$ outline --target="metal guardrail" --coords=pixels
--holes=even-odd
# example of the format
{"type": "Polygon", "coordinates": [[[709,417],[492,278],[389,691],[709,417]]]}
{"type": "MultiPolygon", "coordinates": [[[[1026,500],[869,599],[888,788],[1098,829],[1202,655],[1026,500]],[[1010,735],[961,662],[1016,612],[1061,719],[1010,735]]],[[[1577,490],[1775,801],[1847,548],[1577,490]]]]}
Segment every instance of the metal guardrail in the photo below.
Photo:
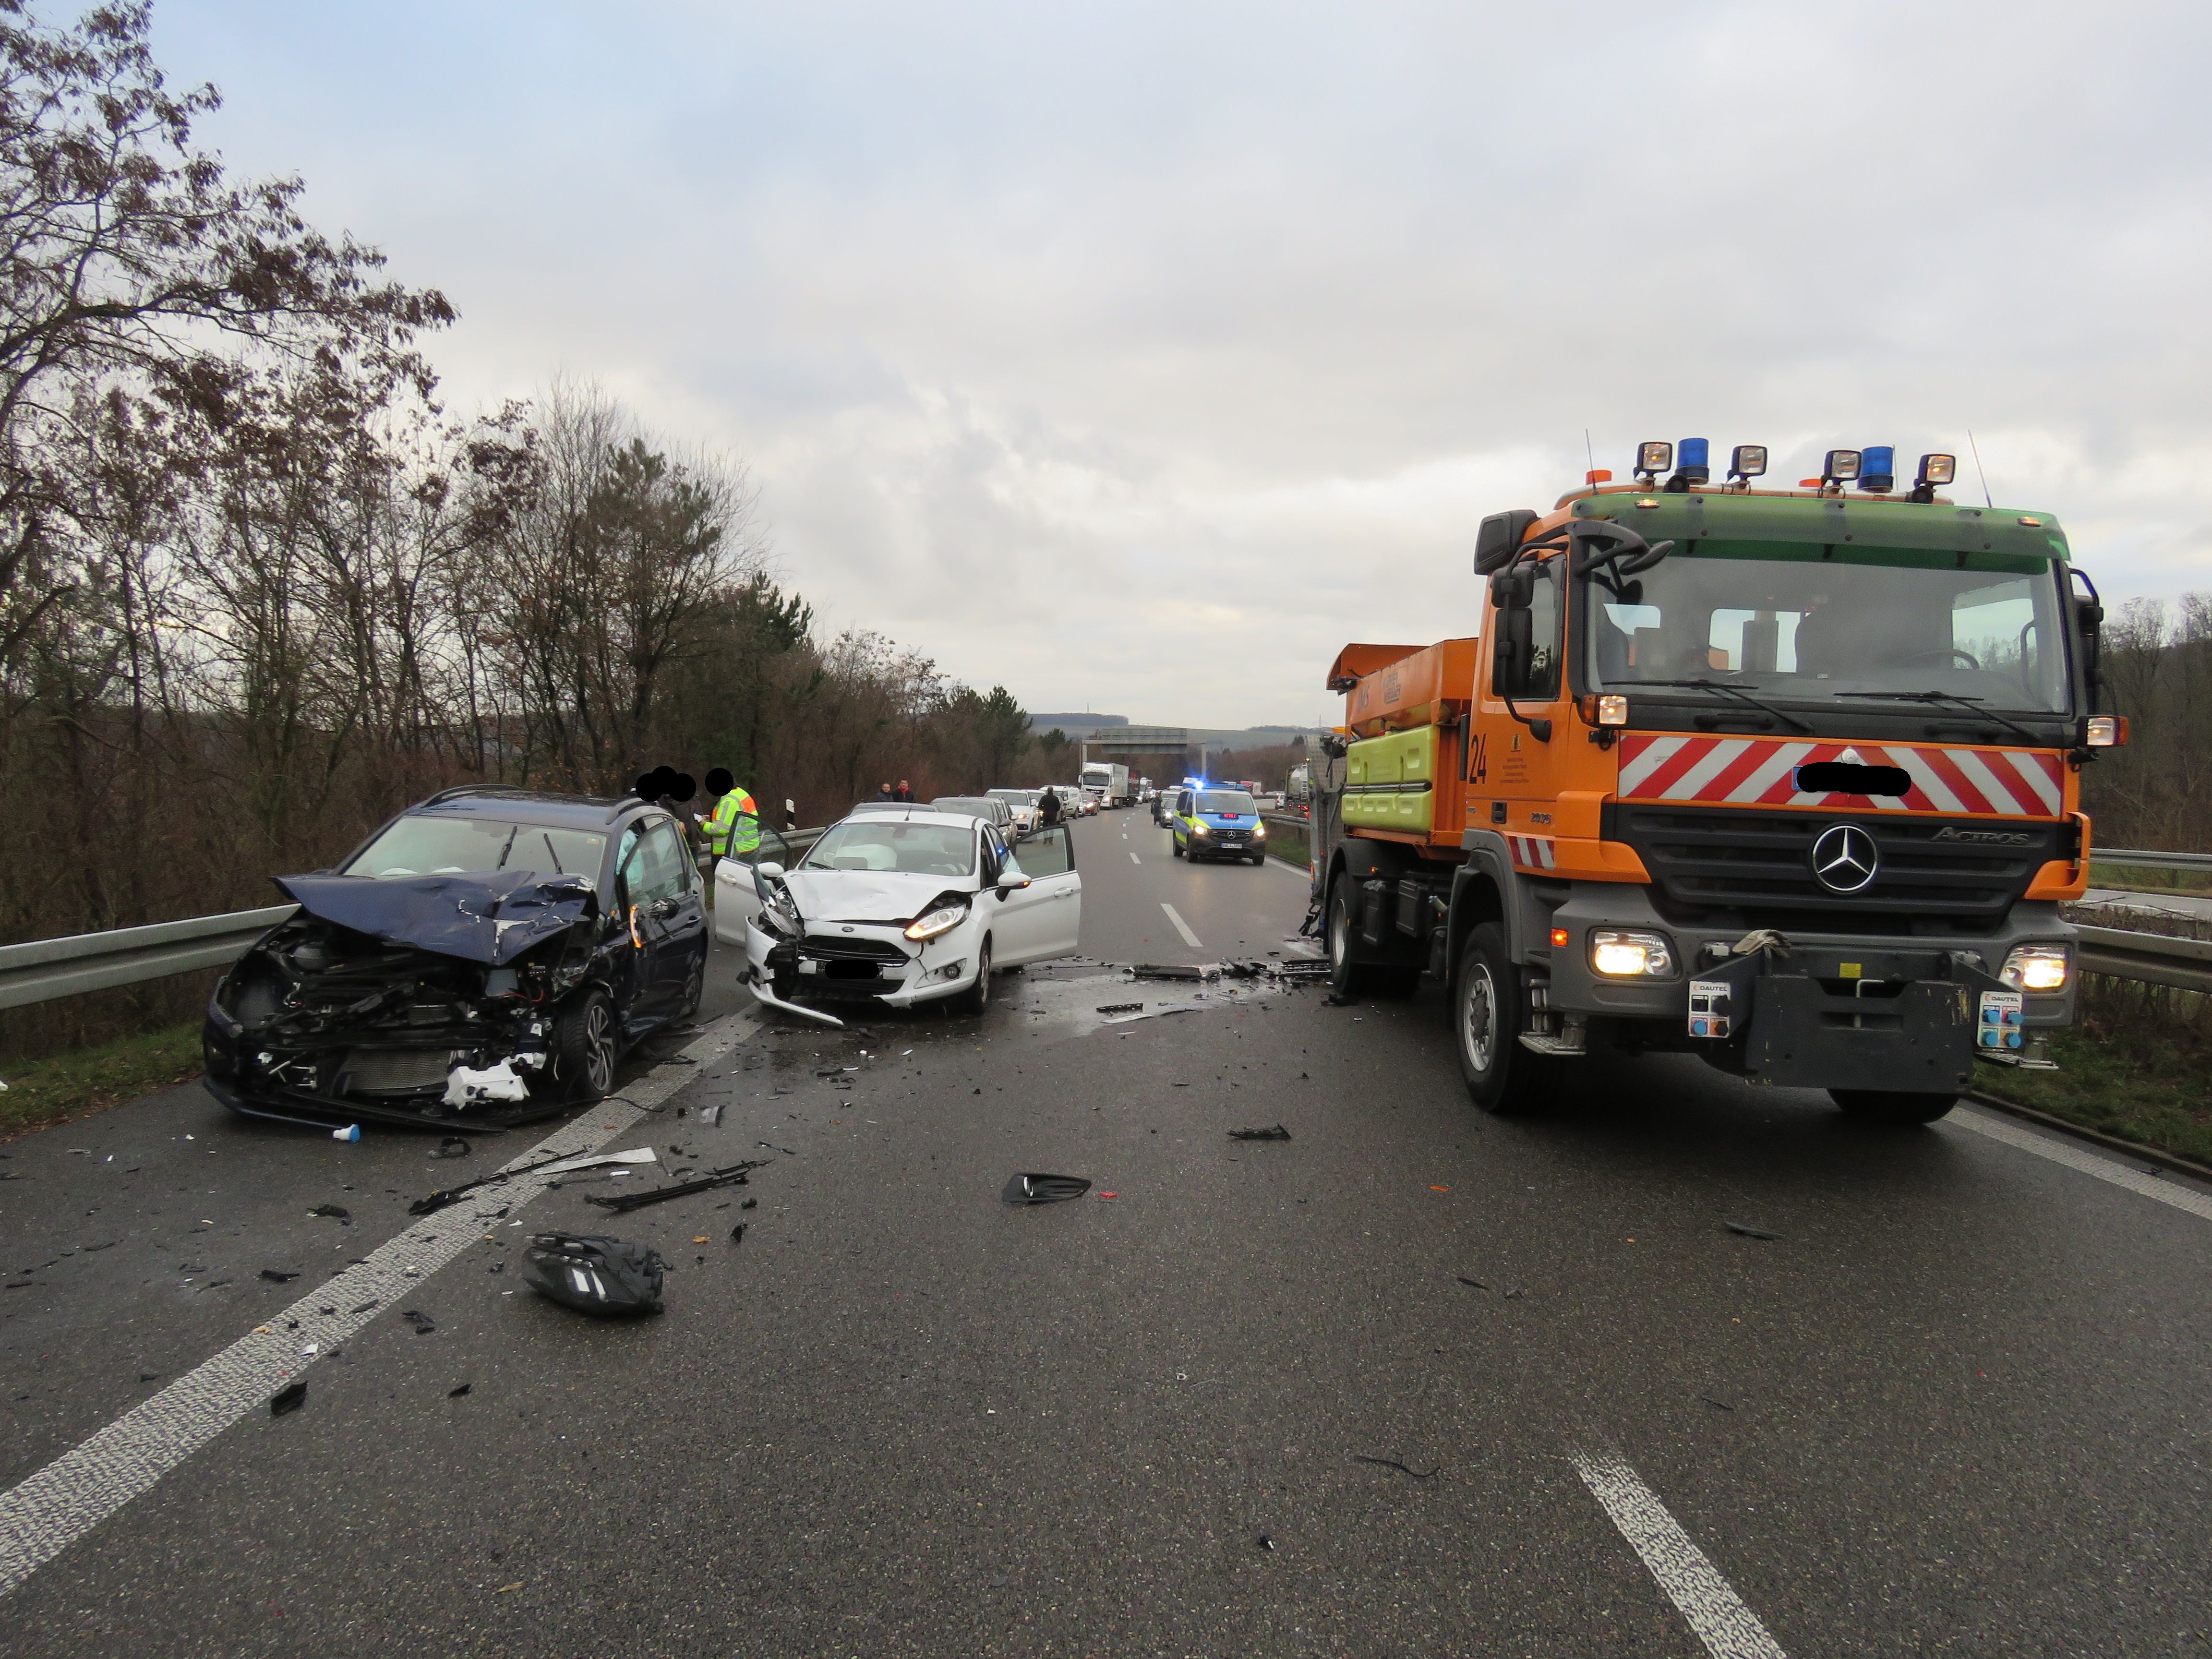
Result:
{"type": "Polygon", "coordinates": [[[2212,854],[2178,853],[2101,848],[2093,845],[2090,853],[2090,864],[2176,871],[2212,871],[2212,854]]]}
{"type": "MultiPolygon", "coordinates": [[[[228,964],[264,933],[291,915],[296,908],[289,904],[0,947],[0,1011],[228,964]]],[[[2085,972],[2212,994],[2212,942],[2106,927],[2081,926],[2081,969],[2085,972]]],[[[2212,868],[2212,855],[2099,849],[2091,859],[2145,867],[2212,868]]],[[[818,827],[777,833],[789,854],[803,854],[824,831],[818,827]]],[[[1265,820],[1310,835],[1310,820],[1288,812],[1270,812],[1265,820]]]]}

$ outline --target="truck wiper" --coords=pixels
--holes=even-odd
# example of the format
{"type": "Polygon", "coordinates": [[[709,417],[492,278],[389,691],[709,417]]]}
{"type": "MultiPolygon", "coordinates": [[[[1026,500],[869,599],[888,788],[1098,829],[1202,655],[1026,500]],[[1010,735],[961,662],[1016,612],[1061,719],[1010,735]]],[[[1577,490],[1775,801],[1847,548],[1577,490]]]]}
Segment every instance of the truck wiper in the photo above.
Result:
{"type": "Polygon", "coordinates": [[[1662,680],[1639,680],[1623,682],[1624,687],[1657,687],[1696,689],[1725,695],[1771,715],[1795,731],[1808,735],[1814,734],[1815,728],[1810,724],[1733,684],[1706,678],[1662,680]]]}
{"type": "Polygon", "coordinates": [[[1838,698],[1882,699],[1930,704],[1945,704],[1963,708],[1992,721],[2024,738],[2031,745],[2050,746],[2051,739],[2001,713],[1985,707],[1982,699],[1966,695],[1932,690],[1917,691],[1845,691],[1833,694],[1838,698]]]}

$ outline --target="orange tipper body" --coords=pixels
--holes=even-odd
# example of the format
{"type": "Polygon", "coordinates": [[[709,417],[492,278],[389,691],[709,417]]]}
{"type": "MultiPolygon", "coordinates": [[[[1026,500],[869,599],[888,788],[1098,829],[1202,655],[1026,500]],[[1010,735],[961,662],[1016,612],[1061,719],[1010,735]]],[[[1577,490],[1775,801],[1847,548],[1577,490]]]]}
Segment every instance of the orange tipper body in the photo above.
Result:
{"type": "MultiPolygon", "coordinates": [[[[2093,758],[2096,606],[2051,514],[1850,493],[1838,485],[1784,492],[1656,479],[1565,496],[1550,513],[1501,514],[1484,522],[1469,634],[1427,645],[1347,645],[1327,676],[1346,708],[1316,813],[1313,893],[1340,981],[1432,975],[1479,1004],[1528,1073],[1586,1054],[1592,1042],[1694,1051],[1752,1081],[1929,1100],[1956,1095],[1978,1062],[2041,1065],[2040,1035],[2072,1018],[2074,935],[2056,907],[2085,890],[2090,827],[2079,809],[2081,768],[2093,758]]],[[[1477,1097],[1507,1087],[1517,1060],[1470,1038],[1460,1008],[1462,1066],[1477,1097]]]]}

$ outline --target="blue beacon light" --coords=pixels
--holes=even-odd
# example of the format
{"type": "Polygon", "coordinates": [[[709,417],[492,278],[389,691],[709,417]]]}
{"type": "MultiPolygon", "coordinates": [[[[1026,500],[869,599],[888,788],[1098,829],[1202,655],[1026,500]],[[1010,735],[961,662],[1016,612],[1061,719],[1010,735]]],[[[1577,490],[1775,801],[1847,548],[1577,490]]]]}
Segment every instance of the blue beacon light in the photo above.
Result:
{"type": "Polygon", "coordinates": [[[1893,489],[1895,482],[1894,446],[1878,446],[1866,448],[1861,452],[1859,475],[1860,489],[1866,493],[1886,494],[1893,489]]]}

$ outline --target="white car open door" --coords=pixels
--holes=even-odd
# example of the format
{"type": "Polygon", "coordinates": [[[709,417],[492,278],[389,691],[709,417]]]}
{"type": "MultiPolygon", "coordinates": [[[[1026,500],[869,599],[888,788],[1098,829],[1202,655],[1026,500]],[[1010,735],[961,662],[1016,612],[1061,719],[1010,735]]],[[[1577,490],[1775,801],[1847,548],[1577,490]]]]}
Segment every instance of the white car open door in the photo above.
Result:
{"type": "Polygon", "coordinates": [[[996,961],[1006,965],[1059,958],[1076,953],[1080,921],[1081,879],[1074,866],[1072,833],[1064,823],[1032,831],[1012,848],[1012,861],[1030,884],[994,902],[994,917],[993,927],[996,961]]]}
{"type": "Polygon", "coordinates": [[[714,924],[715,938],[722,943],[744,947],[748,921],[759,914],[763,902],[756,881],[754,866],[763,862],[775,862],[788,869],[794,856],[782,836],[772,829],[762,827],[757,848],[715,860],[714,886],[714,924]]]}

